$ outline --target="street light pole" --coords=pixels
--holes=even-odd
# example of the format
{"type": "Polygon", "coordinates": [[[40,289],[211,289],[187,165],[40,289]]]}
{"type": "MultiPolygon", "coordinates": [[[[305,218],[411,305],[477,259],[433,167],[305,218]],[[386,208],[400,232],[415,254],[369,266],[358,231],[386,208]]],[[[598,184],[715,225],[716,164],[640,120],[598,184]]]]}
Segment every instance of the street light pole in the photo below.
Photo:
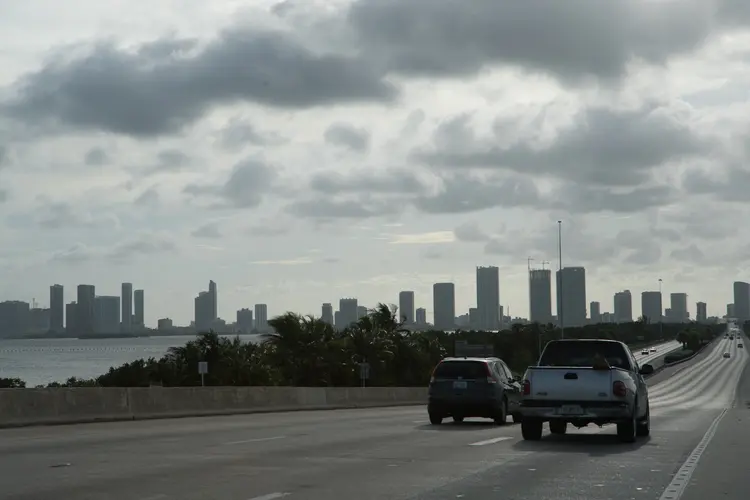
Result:
{"type": "Polygon", "coordinates": [[[559,275],[558,282],[559,292],[558,290],[559,298],[559,307],[558,314],[561,330],[561,338],[565,339],[563,303],[563,284],[562,261],[562,243],[561,230],[562,220],[557,220],[558,228],[558,249],[559,275]]]}
{"type": "Polygon", "coordinates": [[[662,285],[663,281],[660,277],[658,280],[659,284],[660,304],[659,318],[660,332],[660,338],[663,339],[663,306],[662,289],[662,285]]]}

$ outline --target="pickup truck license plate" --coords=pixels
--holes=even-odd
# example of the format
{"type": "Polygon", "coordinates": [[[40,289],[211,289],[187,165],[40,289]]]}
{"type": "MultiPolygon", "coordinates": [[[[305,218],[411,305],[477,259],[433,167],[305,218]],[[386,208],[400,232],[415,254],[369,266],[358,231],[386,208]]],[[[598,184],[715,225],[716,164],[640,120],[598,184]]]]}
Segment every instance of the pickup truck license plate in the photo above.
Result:
{"type": "Polygon", "coordinates": [[[564,405],[558,409],[558,413],[564,415],[580,415],[584,413],[582,407],[578,405],[564,405]]]}
{"type": "Polygon", "coordinates": [[[454,381],[453,384],[453,388],[456,389],[466,389],[467,387],[467,382],[465,381],[454,381]]]}

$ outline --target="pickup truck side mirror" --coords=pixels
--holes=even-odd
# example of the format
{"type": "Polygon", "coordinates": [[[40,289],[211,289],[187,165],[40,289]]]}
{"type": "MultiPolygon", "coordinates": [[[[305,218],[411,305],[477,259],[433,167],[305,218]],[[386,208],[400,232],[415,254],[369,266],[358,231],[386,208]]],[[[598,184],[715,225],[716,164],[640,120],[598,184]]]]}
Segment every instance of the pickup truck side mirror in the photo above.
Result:
{"type": "Polygon", "coordinates": [[[643,375],[649,375],[654,373],[654,367],[650,364],[646,364],[640,367],[640,374],[643,375]]]}

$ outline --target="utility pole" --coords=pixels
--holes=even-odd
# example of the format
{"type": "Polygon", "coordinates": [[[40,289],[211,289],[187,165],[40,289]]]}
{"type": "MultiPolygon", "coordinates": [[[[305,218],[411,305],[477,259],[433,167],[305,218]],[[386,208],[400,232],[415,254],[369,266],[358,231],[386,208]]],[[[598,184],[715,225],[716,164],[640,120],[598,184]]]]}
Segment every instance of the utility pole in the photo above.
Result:
{"type": "Polygon", "coordinates": [[[564,339],[564,330],[565,326],[564,322],[563,299],[564,287],[563,289],[562,256],[562,239],[561,234],[562,220],[557,220],[558,228],[558,251],[559,273],[558,285],[559,287],[559,298],[560,296],[559,305],[558,318],[560,323],[561,331],[561,338],[564,339]]]}
{"type": "Polygon", "coordinates": [[[660,278],[658,279],[659,285],[659,289],[660,307],[659,316],[660,334],[660,338],[663,338],[663,310],[662,287],[663,280],[660,278]]]}

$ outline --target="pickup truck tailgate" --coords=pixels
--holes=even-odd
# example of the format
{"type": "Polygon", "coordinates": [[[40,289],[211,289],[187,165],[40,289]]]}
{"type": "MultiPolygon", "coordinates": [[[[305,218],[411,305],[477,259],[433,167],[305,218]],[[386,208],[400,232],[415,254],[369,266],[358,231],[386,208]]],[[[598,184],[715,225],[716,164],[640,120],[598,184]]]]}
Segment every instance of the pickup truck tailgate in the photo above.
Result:
{"type": "Polygon", "coordinates": [[[529,370],[530,393],[527,397],[534,400],[567,401],[600,401],[610,397],[612,393],[613,373],[615,369],[599,370],[593,368],[569,367],[561,367],[534,367],[529,370]]]}

